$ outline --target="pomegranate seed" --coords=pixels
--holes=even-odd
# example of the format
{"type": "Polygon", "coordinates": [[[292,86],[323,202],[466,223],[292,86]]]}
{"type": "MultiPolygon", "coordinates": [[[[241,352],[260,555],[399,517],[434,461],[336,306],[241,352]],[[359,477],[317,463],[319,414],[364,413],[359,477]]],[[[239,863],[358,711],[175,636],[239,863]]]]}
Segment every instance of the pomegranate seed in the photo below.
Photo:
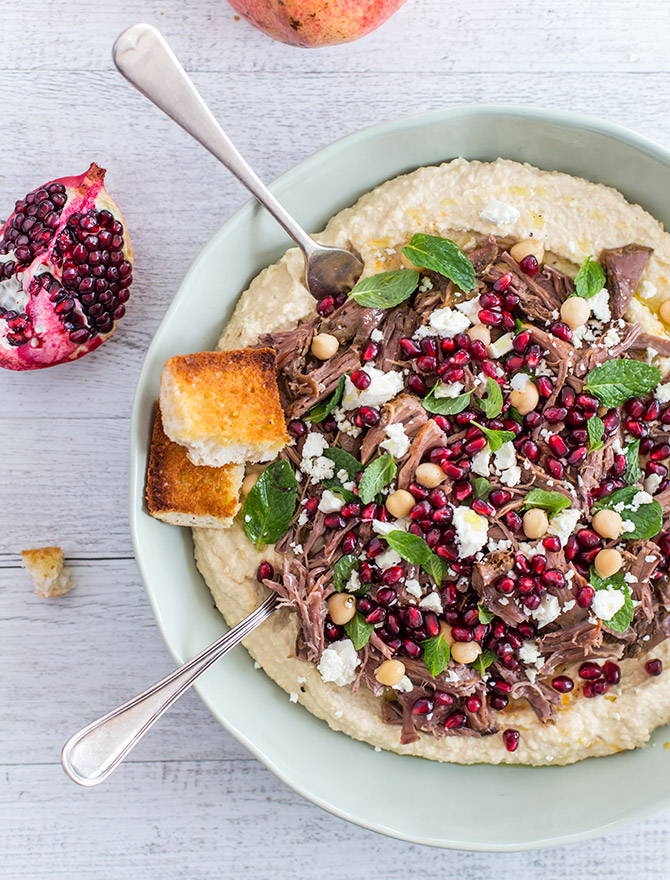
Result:
{"type": "Polygon", "coordinates": [[[645,669],[647,673],[651,676],[659,676],[662,672],[662,661],[659,659],[653,659],[645,662],[645,669]]]}
{"type": "Polygon", "coordinates": [[[441,526],[447,525],[453,521],[453,512],[452,508],[448,507],[446,508],[439,508],[435,509],[432,515],[432,518],[435,523],[441,526]]]}
{"type": "Polygon", "coordinates": [[[657,461],[649,460],[645,466],[645,473],[647,476],[653,474],[663,477],[667,476],[668,468],[664,465],[657,461]]]}
{"type": "Polygon", "coordinates": [[[635,419],[641,418],[645,410],[645,405],[639,398],[632,398],[626,402],[625,407],[627,413],[635,419]]]}
{"type": "Polygon", "coordinates": [[[659,461],[670,457],[670,445],[666,443],[659,443],[652,448],[649,455],[650,459],[654,461],[659,461]]]}
{"type": "Polygon", "coordinates": [[[555,455],[563,457],[568,454],[568,448],[563,438],[558,434],[552,434],[547,438],[547,443],[551,450],[555,455]]]}
{"type": "Polygon", "coordinates": [[[497,279],[493,286],[493,290],[499,293],[505,292],[510,285],[513,279],[512,273],[504,273],[501,277],[497,279]]]}
{"type": "Polygon", "coordinates": [[[479,305],[484,309],[502,310],[502,298],[493,292],[484,292],[479,299],[479,305]]]}
{"type": "Polygon", "coordinates": [[[450,363],[456,366],[464,366],[470,363],[471,358],[469,352],[461,350],[449,358],[449,363],[450,363]]]}
{"type": "Polygon", "coordinates": [[[304,421],[300,419],[294,419],[288,422],[288,430],[293,436],[298,437],[305,435],[307,431],[307,427],[304,421]]]}
{"type": "Polygon", "coordinates": [[[365,426],[374,426],[380,421],[380,412],[374,408],[367,406],[363,406],[358,409],[358,413],[365,426]]]}
{"type": "Polygon", "coordinates": [[[539,270],[539,264],[537,259],[533,254],[529,254],[520,261],[519,265],[523,272],[528,275],[533,276],[537,274],[539,270]]]}
{"type": "Polygon", "coordinates": [[[492,309],[483,309],[478,313],[478,318],[481,323],[491,326],[499,326],[502,324],[503,318],[502,312],[492,309]]]}
{"type": "Polygon", "coordinates": [[[420,345],[422,352],[426,355],[436,358],[438,350],[437,349],[437,344],[435,338],[428,337],[421,340],[420,345]]]}
{"type": "Polygon", "coordinates": [[[512,311],[518,307],[520,303],[520,298],[518,294],[514,292],[506,292],[503,297],[503,303],[505,310],[512,311]]]}
{"type": "Polygon", "coordinates": [[[434,695],[434,701],[436,705],[449,707],[453,705],[454,701],[454,697],[452,695],[442,692],[437,691],[434,695]]]}
{"type": "Polygon", "coordinates": [[[425,625],[426,631],[429,637],[436,637],[440,632],[440,624],[437,617],[434,613],[430,612],[425,615],[425,625]]]}
{"type": "Polygon", "coordinates": [[[520,354],[524,354],[531,341],[531,332],[528,330],[524,330],[515,335],[512,343],[514,351],[520,354]]]}
{"type": "Polygon", "coordinates": [[[509,332],[513,331],[516,327],[516,323],[514,318],[509,311],[502,311],[502,321],[501,326],[504,331],[509,332]]]}
{"type": "Polygon", "coordinates": [[[427,355],[423,355],[417,359],[416,364],[418,370],[423,373],[428,374],[434,373],[437,368],[437,362],[436,358],[427,355]]]}
{"type": "Polygon", "coordinates": [[[627,431],[637,438],[641,438],[646,436],[648,430],[642,422],[631,419],[626,421],[625,427],[627,431]]]}
{"type": "Polygon", "coordinates": [[[420,698],[412,705],[412,715],[426,715],[433,711],[433,703],[429,699],[425,698],[420,698]]]}
{"type": "Polygon", "coordinates": [[[377,606],[370,611],[365,617],[365,622],[371,624],[376,624],[381,622],[385,620],[386,614],[386,610],[381,606],[377,606]]]}
{"type": "Polygon", "coordinates": [[[444,725],[447,730],[460,728],[464,726],[466,722],[466,717],[463,713],[459,712],[454,712],[449,715],[445,721],[444,725]]]}
{"type": "Polygon", "coordinates": [[[345,503],[340,512],[340,515],[347,520],[360,516],[362,508],[360,502],[356,501],[345,503]]]}
{"type": "Polygon", "coordinates": [[[541,376],[536,378],[535,383],[540,397],[547,398],[552,394],[554,389],[553,383],[547,376],[541,376]]]}
{"type": "Polygon", "coordinates": [[[331,296],[327,296],[318,301],[317,306],[317,313],[323,317],[330,315],[334,311],[335,307],[335,298],[331,296]]]}
{"type": "Polygon", "coordinates": [[[515,567],[520,573],[525,574],[529,574],[531,570],[530,563],[526,556],[522,553],[515,553],[515,567]]]}
{"type": "Polygon", "coordinates": [[[445,338],[441,340],[440,345],[441,350],[446,354],[450,354],[455,350],[456,346],[455,340],[451,338],[445,338]]]}
{"type": "Polygon", "coordinates": [[[381,541],[378,537],[373,537],[369,542],[366,548],[366,552],[369,557],[373,559],[380,555],[384,551],[386,547],[386,543],[381,541]]]}
{"type": "Polygon", "coordinates": [[[596,398],[586,393],[582,393],[577,396],[576,401],[578,406],[590,413],[596,412],[600,405],[600,401],[596,398]]]}
{"type": "Polygon", "coordinates": [[[536,369],[539,364],[542,357],[542,350],[539,345],[536,344],[531,346],[526,354],[525,359],[526,366],[533,370],[536,369]]]}
{"type": "Polygon", "coordinates": [[[567,460],[569,464],[575,466],[580,464],[587,458],[588,451],[586,446],[580,446],[575,449],[568,455],[567,460]]]}
{"type": "Polygon", "coordinates": [[[417,629],[423,626],[423,613],[415,606],[410,606],[407,608],[406,619],[406,625],[412,629],[417,629]]]}
{"type": "Polygon", "coordinates": [[[586,417],[583,412],[575,408],[570,410],[569,409],[565,419],[566,423],[572,427],[577,427],[581,425],[584,425],[586,421],[586,417]]]}
{"type": "Polygon", "coordinates": [[[484,361],[487,357],[487,350],[485,344],[480,340],[472,340],[470,348],[470,353],[473,360],[480,362],[484,361]]]}
{"type": "Polygon", "coordinates": [[[422,352],[421,347],[414,341],[408,338],[402,338],[400,341],[400,347],[407,358],[412,359],[418,358],[422,352]]]}
{"type": "Polygon", "coordinates": [[[553,477],[560,480],[564,478],[565,474],[565,468],[564,464],[557,459],[553,458],[549,458],[547,461],[547,468],[553,477]]]}
{"type": "Polygon", "coordinates": [[[535,587],[535,582],[533,578],[527,575],[523,575],[522,577],[518,579],[517,584],[519,591],[522,595],[527,595],[533,591],[535,587]]]}
{"type": "Polygon", "coordinates": [[[495,365],[490,361],[486,360],[482,365],[482,372],[489,377],[496,379],[497,377],[497,373],[495,365]]]}
{"type": "Polygon", "coordinates": [[[489,499],[490,503],[496,508],[501,507],[510,502],[512,498],[511,492],[498,488],[490,492],[489,499]]]}
{"type": "Polygon", "coordinates": [[[474,714],[480,710],[482,706],[482,702],[481,698],[475,695],[466,698],[465,703],[465,707],[467,711],[474,714]]]}
{"type": "Polygon", "coordinates": [[[539,427],[542,423],[542,417],[540,413],[535,411],[529,413],[524,416],[524,425],[527,429],[531,430],[539,427]]]}
{"type": "Polygon", "coordinates": [[[363,522],[368,522],[372,521],[375,517],[377,506],[373,501],[363,508],[361,518],[363,522]]]}
{"type": "Polygon", "coordinates": [[[431,505],[427,500],[423,500],[415,505],[410,511],[409,517],[415,521],[429,517],[431,513],[431,505]]]}
{"type": "Polygon", "coordinates": [[[463,620],[465,624],[469,627],[474,627],[478,624],[479,620],[479,612],[477,606],[472,606],[466,610],[463,614],[463,620]]]}
{"type": "Polygon", "coordinates": [[[336,641],[342,639],[344,635],[344,631],[343,627],[336,625],[329,620],[326,620],[324,624],[324,636],[330,641],[336,641]]]}
{"type": "Polygon", "coordinates": [[[513,752],[517,749],[519,742],[519,731],[515,729],[507,729],[503,732],[502,736],[505,747],[509,752],[513,752]]]}
{"type": "Polygon", "coordinates": [[[523,622],[518,624],[517,628],[521,635],[526,639],[530,639],[534,638],[535,634],[535,630],[534,625],[530,622],[523,622]]]}
{"type": "Polygon", "coordinates": [[[510,531],[514,532],[519,530],[522,525],[522,519],[520,515],[515,511],[508,511],[504,516],[505,523],[510,531]]]}
{"type": "Polygon", "coordinates": [[[346,522],[342,516],[338,513],[327,514],[324,518],[324,525],[330,530],[335,530],[343,528],[346,526],[346,522]]]}
{"type": "Polygon", "coordinates": [[[600,678],[602,673],[600,667],[595,663],[587,661],[581,664],[578,671],[580,678],[591,681],[600,678]]]}
{"type": "Polygon", "coordinates": [[[605,678],[600,679],[590,683],[591,684],[594,696],[598,695],[602,695],[606,693],[609,689],[609,684],[605,678]]]}
{"type": "Polygon", "coordinates": [[[574,682],[569,676],[563,675],[559,675],[552,679],[551,685],[558,693],[567,693],[573,690],[574,686],[574,682]]]}
{"type": "Polygon", "coordinates": [[[492,708],[497,711],[500,711],[506,708],[509,702],[509,699],[506,695],[494,693],[489,698],[489,703],[492,708]]]}
{"type": "Polygon", "coordinates": [[[350,554],[356,549],[357,543],[357,536],[353,531],[349,531],[344,537],[342,541],[341,547],[342,551],[345,555],[350,554]]]}
{"type": "Polygon", "coordinates": [[[405,651],[411,658],[415,659],[419,657],[421,653],[421,647],[416,642],[411,639],[405,639],[403,642],[403,646],[405,651]]]}
{"type": "Polygon", "coordinates": [[[457,334],[454,338],[456,348],[465,350],[465,351],[469,352],[471,347],[471,341],[467,333],[457,334]]]}
{"type": "Polygon", "coordinates": [[[264,561],[259,564],[256,575],[257,581],[261,583],[266,580],[271,580],[274,576],[274,568],[268,561],[264,561]]]}
{"type": "Polygon", "coordinates": [[[437,488],[430,490],[427,501],[428,500],[430,505],[435,508],[441,509],[447,507],[448,503],[448,498],[446,493],[441,489],[437,488]]]}
{"type": "Polygon", "coordinates": [[[373,568],[370,563],[366,561],[361,561],[359,567],[359,578],[362,583],[367,584],[372,582],[373,576],[373,568]]]}
{"type": "Polygon", "coordinates": [[[428,390],[426,383],[418,374],[414,373],[408,377],[407,383],[409,390],[418,396],[424,396],[428,390]]]}
{"type": "Polygon", "coordinates": [[[593,698],[597,695],[594,686],[595,682],[587,681],[583,687],[583,696],[586,698],[593,698]]]}
{"type": "Polygon", "coordinates": [[[539,455],[539,448],[535,442],[529,439],[522,441],[520,452],[531,461],[536,461],[539,455]]]}
{"type": "Polygon", "coordinates": [[[545,571],[547,563],[546,557],[540,554],[532,557],[531,562],[531,569],[534,575],[539,575],[545,571]]]}
{"type": "Polygon", "coordinates": [[[536,593],[532,593],[526,596],[525,595],[523,602],[524,606],[530,610],[534,610],[538,608],[541,603],[541,597],[536,593]]]}
{"type": "Polygon", "coordinates": [[[512,688],[511,684],[500,679],[491,679],[489,682],[489,687],[497,693],[502,695],[506,695],[510,693],[512,688]]]}
{"type": "Polygon", "coordinates": [[[480,515],[487,516],[491,516],[495,515],[495,507],[482,499],[478,499],[473,500],[471,507],[473,511],[480,515]]]}
{"type": "Polygon", "coordinates": [[[361,357],[362,362],[368,362],[374,359],[378,356],[379,352],[379,346],[374,342],[370,341],[365,344],[362,350],[361,357]]]}
{"type": "Polygon", "coordinates": [[[567,408],[562,406],[550,406],[545,409],[543,413],[544,418],[549,422],[557,422],[565,420],[567,413],[567,408]]]}
{"type": "Polygon", "coordinates": [[[447,417],[439,414],[433,415],[433,419],[439,428],[447,433],[451,432],[452,427],[451,423],[447,417]]]}
{"type": "Polygon", "coordinates": [[[566,342],[570,342],[572,339],[572,332],[568,325],[562,322],[554,322],[549,328],[552,335],[566,342]]]}
{"type": "Polygon", "coordinates": [[[473,456],[485,448],[487,444],[487,440],[485,436],[480,436],[467,442],[464,446],[464,450],[468,455],[473,456]]]}
{"type": "Polygon", "coordinates": [[[621,679],[621,671],[619,666],[615,663],[611,661],[607,661],[603,664],[602,671],[606,679],[609,684],[618,684],[621,679]]]}
{"type": "Polygon", "coordinates": [[[602,419],[606,434],[609,435],[615,431],[619,427],[621,420],[617,412],[613,411],[609,411],[602,419]]]}
{"type": "Polygon", "coordinates": [[[582,546],[590,549],[601,544],[601,537],[594,531],[584,527],[577,532],[577,539],[582,546]]]}
{"type": "Polygon", "coordinates": [[[454,626],[452,629],[452,635],[455,641],[462,642],[469,642],[473,640],[474,636],[472,629],[462,626],[454,626]]]}
{"type": "Polygon", "coordinates": [[[463,481],[454,484],[453,491],[453,496],[454,500],[460,503],[464,501],[473,494],[473,489],[470,483],[463,481]]]}
{"type": "Polygon", "coordinates": [[[353,385],[359,390],[365,390],[371,385],[371,378],[369,374],[363,370],[354,370],[349,377],[353,385]]]}
{"type": "Polygon", "coordinates": [[[561,544],[560,540],[558,536],[545,536],[542,541],[543,547],[547,550],[551,552],[559,552],[561,548],[561,544]]]}
{"type": "Polygon", "coordinates": [[[524,365],[524,360],[522,356],[517,354],[511,354],[504,360],[504,369],[510,374],[518,372],[524,365]]]}

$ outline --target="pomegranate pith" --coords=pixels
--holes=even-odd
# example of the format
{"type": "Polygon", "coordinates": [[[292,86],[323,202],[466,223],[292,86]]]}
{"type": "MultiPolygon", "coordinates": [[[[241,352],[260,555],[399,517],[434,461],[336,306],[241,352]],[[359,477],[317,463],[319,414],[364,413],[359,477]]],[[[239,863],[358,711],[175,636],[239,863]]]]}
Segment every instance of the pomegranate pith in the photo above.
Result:
{"type": "Polygon", "coordinates": [[[37,369],[76,359],[93,350],[111,336],[125,311],[133,275],[133,255],[126,228],[118,208],[104,189],[104,170],[93,163],[85,174],[52,181],[33,191],[16,203],[14,211],[0,231],[0,367],[19,371],[37,369]]]}

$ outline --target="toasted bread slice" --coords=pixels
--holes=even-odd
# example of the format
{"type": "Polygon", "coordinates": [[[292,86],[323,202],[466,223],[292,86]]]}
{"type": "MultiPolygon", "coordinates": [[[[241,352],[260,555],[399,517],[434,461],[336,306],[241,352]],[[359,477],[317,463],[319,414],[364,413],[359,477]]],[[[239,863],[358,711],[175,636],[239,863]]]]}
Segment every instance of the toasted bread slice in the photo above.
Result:
{"type": "Polygon", "coordinates": [[[231,463],[256,462],[272,460],[289,440],[280,403],[275,371],[274,353],[272,349],[248,349],[237,351],[206,352],[172,358],[166,363],[161,379],[160,402],[165,432],[170,439],[186,447],[190,460],[196,465],[218,467],[231,463]]]}
{"type": "Polygon", "coordinates": [[[219,468],[204,466],[195,466],[189,459],[185,447],[171,441],[165,434],[159,406],[154,424],[147,476],[146,499],[149,510],[152,516],[174,525],[216,528],[228,528],[240,507],[239,496],[240,488],[244,475],[244,465],[230,464],[219,468]]]}
{"type": "Polygon", "coordinates": [[[65,595],[75,586],[68,573],[63,567],[64,557],[62,549],[58,547],[45,547],[21,551],[24,565],[33,581],[37,595],[44,598],[65,595]]]}

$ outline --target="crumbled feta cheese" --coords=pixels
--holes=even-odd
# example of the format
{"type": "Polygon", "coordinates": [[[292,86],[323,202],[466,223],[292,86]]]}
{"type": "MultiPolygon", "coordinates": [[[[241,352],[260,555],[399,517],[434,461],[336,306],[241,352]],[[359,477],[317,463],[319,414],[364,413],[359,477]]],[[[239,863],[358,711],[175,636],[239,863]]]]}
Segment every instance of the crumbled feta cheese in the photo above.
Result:
{"type": "Polygon", "coordinates": [[[516,451],[512,441],[504,442],[498,451],[496,451],[494,455],[494,466],[500,470],[504,470],[513,466],[516,464],[516,451]]]}
{"type": "Polygon", "coordinates": [[[526,388],[531,381],[530,377],[525,373],[519,372],[514,375],[510,382],[510,387],[515,390],[525,391],[526,388]]]}
{"type": "Polygon", "coordinates": [[[568,508],[555,515],[550,519],[547,534],[558,536],[563,546],[567,543],[568,539],[575,529],[581,515],[578,509],[568,508]]]}
{"type": "Polygon", "coordinates": [[[306,512],[302,511],[299,515],[297,522],[298,526],[302,526],[306,524],[308,522],[309,518],[306,512]]]}
{"type": "Polygon", "coordinates": [[[618,344],[620,340],[619,335],[614,328],[610,328],[602,337],[602,341],[605,346],[609,348],[614,346],[618,344]]]}
{"type": "Polygon", "coordinates": [[[655,398],[659,403],[664,404],[670,402],[670,382],[668,382],[663,384],[659,384],[656,388],[654,394],[655,398]]]}
{"type": "Polygon", "coordinates": [[[413,689],[413,685],[410,679],[407,675],[404,675],[400,681],[396,684],[392,686],[394,690],[401,692],[411,692],[413,689]]]}
{"type": "Polygon", "coordinates": [[[454,307],[468,317],[473,324],[478,323],[478,314],[481,309],[481,306],[479,302],[479,296],[477,295],[472,298],[456,304],[454,307]]]}
{"type": "Polygon", "coordinates": [[[488,552],[505,551],[511,549],[512,543],[510,540],[504,538],[497,541],[494,539],[489,539],[487,545],[488,552]]]}
{"type": "Polygon", "coordinates": [[[352,423],[347,417],[341,407],[336,407],[331,413],[335,420],[339,431],[340,431],[354,438],[358,437],[361,433],[362,429],[352,423]]]}
{"type": "Polygon", "coordinates": [[[644,488],[650,495],[654,495],[658,489],[663,478],[658,474],[651,474],[644,480],[644,488]]]}
{"type": "Polygon", "coordinates": [[[488,444],[472,458],[471,466],[471,470],[476,474],[483,477],[488,477],[490,473],[489,458],[490,460],[490,448],[488,444]]]}
{"type": "Polygon", "coordinates": [[[420,607],[433,611],[438,614],[442,614],[443,608],[440,596],[437,592],[432,592],[422,599],[419,603],[420,607]]]}
{"type": "Polygon", "coordinates": [[[395,458],[402,458],[407,452],[410,445],[410,441],[405,432],[405,429],[402,423],[398,423],[387,425],[384,429],[387,439],[380,443],[380,447],[384,449],[395,458]]]}
{"type": "Polygon", "coordinates": [[[302,459],[300,465],[300,470],[310,476],[313,480],[318,481],[332,477],[334,473],[334,463],[329,459],[321,455],[324,450],[328,448],[328,442],[322,435],[315,431],[311,431],[307,436],[304,443],[302,453],[302,459]]]}
{"type": "Polygon", "coordinates": [[[491,199],[479,213],[481,219],[496,226],[507,226],[517,221],[520,217],[520,213],[516,208],[497,199],[491,199]]]}
{"type": "Polygon", "coordinates": [[[625,581],[629,584],[639,583],[638,582],[638,578],[631,572],[626,572],[623,576],[625,581]]]}
{"type": "Polygon", "coordinates": [[[419,292],[426,292],[430,290],[434,287],[432,280],[428,276],[424,276],[421,280],[419,287],[419,292]]]}
{"type": "Polygon", "coordinates": [[[303,545],[294,541],[289,544],[289,547],[293,550],[296,555],[303,555],[304,551],[303,545]]]}
{"type": "Polygon", "coordinates": [[[422,594],[421,586],[418,580],[414,578],[408,578],[405,583],[405,588],[408,593],[416,598],[420,598],[422,594]]]}
{"type": "Polygon", "coordinates": [[[627,533],[635,531],[635,523],[630,520],[622,520],[622,532],[627,533]]]}
{"type": "Polygon", "coordinates": [[[256,661],[254,661],[254,668],[255,670],[259,670],[261,669],[261,665],[256,661]]]}
{"type": "Polygon", "coordinates": [[[536,641],[528,640],[529,641],[524,641],[518,651],[518,657],[523,663],[530,666],[534,665],[541,655],[536,641]]]}
{"type": "Polygon", "coordinates": [[[517,466],[513,466],[503,471],[500,475],[500,481],[511,488],[518,485],[521,479],[521,469],[517,466]]]}
{"type": "Polygon", "coordinates": [[[341,710],[337,710],[333,713],[335,718],[339,720],[343,715],[343,711],[341,710]]]}
{"type": "Polygon", "coordinates": [[[357,592],[361,588],[361,584],[357,570],[353,570],[348,580],[345,585],[345,591],[352,593],[357,592]]]}
{"type": "Polygon", "coordinates": [[[298,693],[292,691],[289,695],[289,699],[291,703],[297,703],[298,701],[298,693]]]}
{"type": "Polygon", "coordinates": [[[348,376],[345,380],[345,385],[342,400],[342,406],[344,410],[349,410],[364,406],[379,406],[389,401],[402,391],[404,384],[402,375],[398,372],[385,372],[368,363],[362,368],[372,379],[367,389],[361,391],[355,387],[348,376]]]}
{"type": "Polygon", "coordinates": [[[383,333],[379,329],[375,329],[371,331],[370,337],[372,341],[377,343],[382,341],[384,337],[383,333]]]}
{"type": "Polygon", "coordinates": [[[372,530],[378,535],[385,536],[389,534],[390,532],[398,530],[405,531],[410,521],[408,518],[401,518],[391,522],[382,522],[376,519],[372,520],[372,530]]]}
{"type": "Polygon", "coordinates": [[[356,676],[355,670],[361,662],[354,647],[353,642],[349,639],[343,639],[332,643],[323,652],[317,667],[324,682],[332,682],[341,687],[353,682],[356,676]]]}
{"type": "Polygon", "coordinates": [[[434,395],[437,398],[455,398],[463,392],[464,386],[461,382],[447,383],[440,382],[435,388],[434,395]]]}
{"type": "Polygon", "coordinates": [[[430,315],[429,322],[431,328],[442,337],[452,338],[461,333],[465,332],[471,324],[470,319],[461,312],[448,307],[434,310],[430,315]]]}
{"type": "Polygon", "coordinates": [[[610,588],[596,591],[591,608],[592,612],[599,618],[603,620],[610,620],[623,606],[625,602],[625,597],[622,591],[615,588],[610,588]]]}
{"type": "Polygon", "coordinates": [[[652,297],[657,293],[657,289],[655,285],[651,282],[647,280],[642,280],[638,285],[636,292],[640,297],[644,299],[648,299],[652,297]]]}
{"type": "Polygon", "coordinates": [[[513,350],[513,341],[514,335],[510,332],[499,337],[496,341],[489,344],[488,349],[492,358],[498,359],[513,350]]]}
{"type": "Polygon", "coordinates": [[[611,315],[609,301],[609,292],[604,288],[587,300],[591,309],[591,313],[595,319],[605,323],[611,320],[611,315]]]}
{"type": "Polygon", "coordinates": [[[455,507],[453,517],[453,525],[456,530],[456,540],[462,558],[469,558],[482,549],[488,540],[488,522],[468,507],[455,507]]]}
{"type": "Polygon", "coordinates": [[[561,607],[558,598],[548,592],[543,598],[538,608],[531,611],[532,617],[538,622],[539,628],[546,626],[558,617],[561,612],[561,607]]]}
{"type": "Polygon", "coordinates": [[[645,491],[640,491],[633,497],[630,503],[630,508],[631,512],[635,512],[639,510],[640,507],[646,504],[653,502],[653,498],[645,491]]]}
{"type": "Polygon", "coordinates": [[[344,500],[329,489],[325,489],[318,505],[318,510],[324,513],[332,513],[340,511],[344,505],[344,500]]]}
{"type": "Polygon", "coordinates": [[[314,458],[322,454],[328,447],[328,442],[323,435],[316,431],[312,431],[308,433],[303,446],[302,453],[302,458],[314,458]]]}
{"type": "Polygon", "coordinates": [[[389,547],[375,558],[375,563],[384,571],[392,566],[397,565],[401,562],[401,557],[395,549],[389,547]]]}

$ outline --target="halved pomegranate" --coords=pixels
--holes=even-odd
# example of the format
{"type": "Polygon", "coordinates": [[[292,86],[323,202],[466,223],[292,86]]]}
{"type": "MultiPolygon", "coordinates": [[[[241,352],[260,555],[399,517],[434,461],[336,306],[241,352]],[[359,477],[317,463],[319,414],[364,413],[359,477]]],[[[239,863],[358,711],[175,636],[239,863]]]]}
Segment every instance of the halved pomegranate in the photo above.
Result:
{"type": "Polygon", "coordinates": [[[105,171],[93,163],[85,174],[52,181],[33,191],[16,203],[14,211],[0,231],[0,367],[16,370],[37,369],[76,359],[96,348],[112,335],[119,319],[123,317],[133,275],[133,256],[125,225],[118,208],[104,188],[105,171]]]}

